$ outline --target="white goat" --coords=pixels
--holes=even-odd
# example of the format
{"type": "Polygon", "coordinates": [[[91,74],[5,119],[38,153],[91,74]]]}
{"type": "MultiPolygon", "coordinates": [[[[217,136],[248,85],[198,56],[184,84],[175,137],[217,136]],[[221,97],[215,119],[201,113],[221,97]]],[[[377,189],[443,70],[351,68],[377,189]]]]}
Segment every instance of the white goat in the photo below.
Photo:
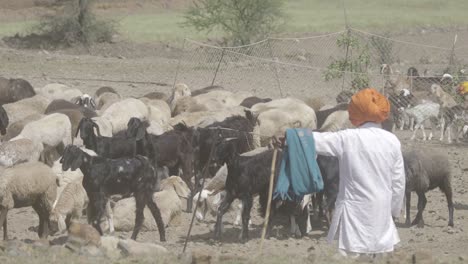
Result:
{"type": "Polygon", "coordinates": [[[439,116],[440,106],[439,104],[431,102],[425,102],[427,103],[420,104],[414,107],[402,110],[411,118],[414,118],[415,122],[415,126],[411,140],[415,140],[417,129],[421,128],[423,135],[423,140],[426,141],[426,135],[423,124],[428,118],[431,122],[431,132],[429,135],[428,140],[431,140],[435,131],[436,122],[439,116]]]}

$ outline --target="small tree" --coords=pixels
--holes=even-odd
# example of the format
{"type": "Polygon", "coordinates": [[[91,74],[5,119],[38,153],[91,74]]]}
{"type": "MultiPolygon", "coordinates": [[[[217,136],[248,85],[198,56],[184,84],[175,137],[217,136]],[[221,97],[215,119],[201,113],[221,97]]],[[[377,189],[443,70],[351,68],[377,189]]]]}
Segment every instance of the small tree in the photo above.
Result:
{"type": "Polygon", "coordinates": [[[78,43],[87,45],[98,42],[110,42],[116,30],[113,22],[99,19],[91,12],[91,4],[93,0],[62,0],[56,5],[63,5],[63,8],[57,8],[56,13],[52,15],[48,14],[42,17],[38,24],[34,25],[31,30],[31,34],[23,36],[16,35],[12,37],[8,37],[4,39],[6,43],[11,45],[28,48],[55,48],[71,46],[78,43]]]}
{"type": "Polygon", "coordinates": [[[225,33],[228,40],[231,44],[239,44],[244,45],[256,40],[267,37],[272,33],[276,31],[283,22],[284,14],[283,8],[284,0],[194,0],[193,4],[186,13],[183,25],[193,27],[198,31],[203,31],[210,32],[214,30],[219,29],[225,33]]]}
{"type": "Polygon", "coordinates": [[[370,54],[368,45],[362,46],[357,38],[348,33],[343,35],[337,39],[337,46],[345,51],[348,50],[348,57],[334,60],[326,69],[324,75],[324,79],[327,81],[343,78],[345,72],[350,72],[354,74],[351,84],[351,88],[354,90],[358,90],[369,87],[369,78],[367,72],[370,62],[370,54]]]}

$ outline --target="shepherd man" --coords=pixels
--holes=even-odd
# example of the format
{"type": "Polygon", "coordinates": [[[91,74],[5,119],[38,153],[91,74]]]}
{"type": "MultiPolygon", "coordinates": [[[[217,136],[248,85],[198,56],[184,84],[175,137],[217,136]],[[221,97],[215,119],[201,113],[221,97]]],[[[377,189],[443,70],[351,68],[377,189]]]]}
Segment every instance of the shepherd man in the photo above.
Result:
{"type": "Polygon", "coordinates": [[[394,251],[394,246],[401,242],[393,219],[399,217],[403,204],[405,189],[405,173],[400,141],[394,134],[382,129],[381,123],[388,118],[390,110],[390,104],[386,97],[374,89],[368,88],[360,91],[353,95],[348,107],[350,121],[356,128],[343,130],[336,132],[313,132],[317,154],[337,157],[339,161],[339,175],[340,179],[339,190],[331,225],[328,235],[328,242],[338,241],[338,250],[342,255],[351,257],[368,256],[374,257],[383,255],[394,251]]]}

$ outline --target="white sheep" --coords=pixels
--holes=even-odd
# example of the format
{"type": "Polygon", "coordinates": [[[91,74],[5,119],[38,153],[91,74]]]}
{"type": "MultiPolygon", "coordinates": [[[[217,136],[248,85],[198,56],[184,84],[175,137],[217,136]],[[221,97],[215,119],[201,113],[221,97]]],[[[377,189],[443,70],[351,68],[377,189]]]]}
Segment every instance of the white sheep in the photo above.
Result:
{"type": "Polygon", "coordinates": [[[252,96],[251,92],[240,92],[234,93],[229,91],[221,90],[215,90],[195,96],[192,97],[188,96],[179,98],[173,110],[173,116],[184,112],[214,111],[222,110],[233,107],[239,106],[244,99],[252,96]]]}
{"type": "Polygon", "coordinates": [[[127,129],[127,125],[129,120],[133,117],[138,118],[143,120],[147,120],[149,114],[148,107],[141,101],[137,99],[133,98],[128,98],[117,102],[108,107],[107,109],[102,112],[100,117],[93,119],[107,119],[112,125],[112,133],[115,134],[119,132],[127,129]]]}
{"type": "Polygon", "coordinates": [[[35,114],[43,114],[51,101],[45,97],[41,95],[35,95],[35,96],[23,99],[19,101],[12,103],[2,105],[6,111],[9,118],[9,122],[12,124],[29,116],[35,114]]]}
{"type": "Polygon", "coordinates": [[[171,112],[174,111],[176,105],[178,100],[182,97],[187,96],[191,96],[191,91],[187,85],[183,83],[177,83],[173,88],[172,93],[168,101],[169,107],[170,105],[171,112]]]}
{"type": "Polygon", "coordinates": [[[72,143],[72,139],[71,124],[70,119],[66,115],[58,113],[53,113],[42,118],[38,120],[26,124],[20,134],[11,140],[12,141],[17,139],[26,138],[36,142],[40,142],[47,145],[52,146],[56,146],[62,143],[66,146],[72,143]]]}
{"type": "Polygon", "coordinates": [[[2,141],[7,141],[17,136],[23,130],[24,126],[30,122],[43,118],[45,115],[38,113],[27,116],[26,118],[22,119],[10,124],[7,128],[7,133],[3,136],[2,141]]]}
{"type": "MultiPolygon", "coordinates": [[[[160,210],[162,219],[166,227],[170,225],[176,219],[173,219],[182,212],[183,204],[187,204],[181,200],[189,198],[190,190],[184,181],[179,176],[172,176],[160,182],[161,191],[154,193],[153,198],[160,210]]],[[[115,222],[115,229],[118,231],[130,231],[133,229],[135,216],[135,200],[134,197],[123,199],[116,203],[113,209],[113,213],[115,222]]],[[[144,213],[145,219],[142,228],[144,230],[157,230],[157,226],[152,217],[148,217],[152,214],[146,207],[144,213]]]]}
{"type": "Polygon", "coordinates": [[[143,102],[148,108],[149,113],[148,116],[148,121],[151,123],[155,122],[161,124],[159,125],[164,125],[168,123],[168,122],[171,117],[171,112],[169,106],[165,101],[154,99],[149,99],[145,97],[141,98],[138,99],[143,102]]]}
{"type": "Polygon", "coordinates": [[[8,240],[7,231],[7,215],[8,211],[14,208],[18,208],[32,206],[39,217],[39,229],[38,233],[40,238],[46,238],[49,233],[49,215],[53,204],[56,198],[57,181],[57,177],[53,172],[51,168],[44,164],[39,162],[27,162],[7,168],[1,168],[0,187],[0,224],[4,229],[4,240],[8,240]]]}
{"type": "Polygon", "coordinates": [[[70,223],[70,220],[73,219],[79,220],[82,215],[83,210],[86,206],[89,201],[85,190],[83,187],[82,182],[80,180],[68,183],[60,194],[58,194],[57,198],[52,207],[50,215],[50,220],[53,231],[58,231],[62,232],[66,231],[67,227],[70,223]]]}
{"type": "Polygon", "coordinates": [[[9,141],[3,142],[0,146],[0,166],[9,167],[19,163],[26,162],[38,161],[42,151],[43,151],[43,144],[38,142],[32,141],[29,139],[17,139],[19,140],[9,141]]]}
{"type": "Polygon", "coordinates": [[[95,99],[96,105],[96,109],[99,109],[101,112],[105,110],[114,103],[115,103],[121,100],[122,98],[119,94],[110,92],[105,92],[95,99]]]}
{"type": "Polygon", "coordinates": [[[169,121],[169,125],[173,126],[177,124],[182,122],[186,124],[187,126],[192,127],[205,127],[213,123],[222,121],[229,117],[239,115],[244,116],[245,114],[244,109],[246,108],[238,106],[239,107],[233,107],[228,109],[224,109],[221,111],[212,111],[192,112],[194,113],[189,112],[185,112],[170,119],[169,121]]]}
{"type": "Polygon", "coordinates": [[[314,110],[302,101],[294,98],[281,98],[283,99],[278,99],[265,103],[259,103],[254,105],[251,109],[254,115],[256,115],[259,124],[258,133],[261,137],[261,146],[265,146],[269,143],[269,139],[274,136],[283,136],[287,128],[299,127],[316,129],[317,123],[316,115],[314,110]]]}
{"type": "Polygon", "coordinates": [[[77,98],[81,97],[83,94],[80,90],[75,88],[71,88],[63,84],[57,83],[50,83],[52,84],[48,84],[43,87],[39,89],[37,89],[37,94],[43,95],[45,97],[51,99],[49,100],[62,99],[69,101],[72,101],[77,98]]]}

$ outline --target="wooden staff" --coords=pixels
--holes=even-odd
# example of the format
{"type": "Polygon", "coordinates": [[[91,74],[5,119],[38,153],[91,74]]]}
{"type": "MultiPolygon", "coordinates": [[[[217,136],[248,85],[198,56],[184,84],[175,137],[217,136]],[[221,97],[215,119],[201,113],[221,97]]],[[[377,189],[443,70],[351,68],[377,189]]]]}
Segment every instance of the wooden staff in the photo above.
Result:
{"type": "Polygon", "coordinates": [[[268,200],[267,205],[265,219],[260,245],[260,254],[262,254],[263,246],[264,241],[269,221],[270,212],[271,208],[271,204],[273,189],[276,163],[277,153],[278,151],[276,147],[275,148],[273,154],[272,162],[271,167],[271,172],[269,186],[268,200]]]}

